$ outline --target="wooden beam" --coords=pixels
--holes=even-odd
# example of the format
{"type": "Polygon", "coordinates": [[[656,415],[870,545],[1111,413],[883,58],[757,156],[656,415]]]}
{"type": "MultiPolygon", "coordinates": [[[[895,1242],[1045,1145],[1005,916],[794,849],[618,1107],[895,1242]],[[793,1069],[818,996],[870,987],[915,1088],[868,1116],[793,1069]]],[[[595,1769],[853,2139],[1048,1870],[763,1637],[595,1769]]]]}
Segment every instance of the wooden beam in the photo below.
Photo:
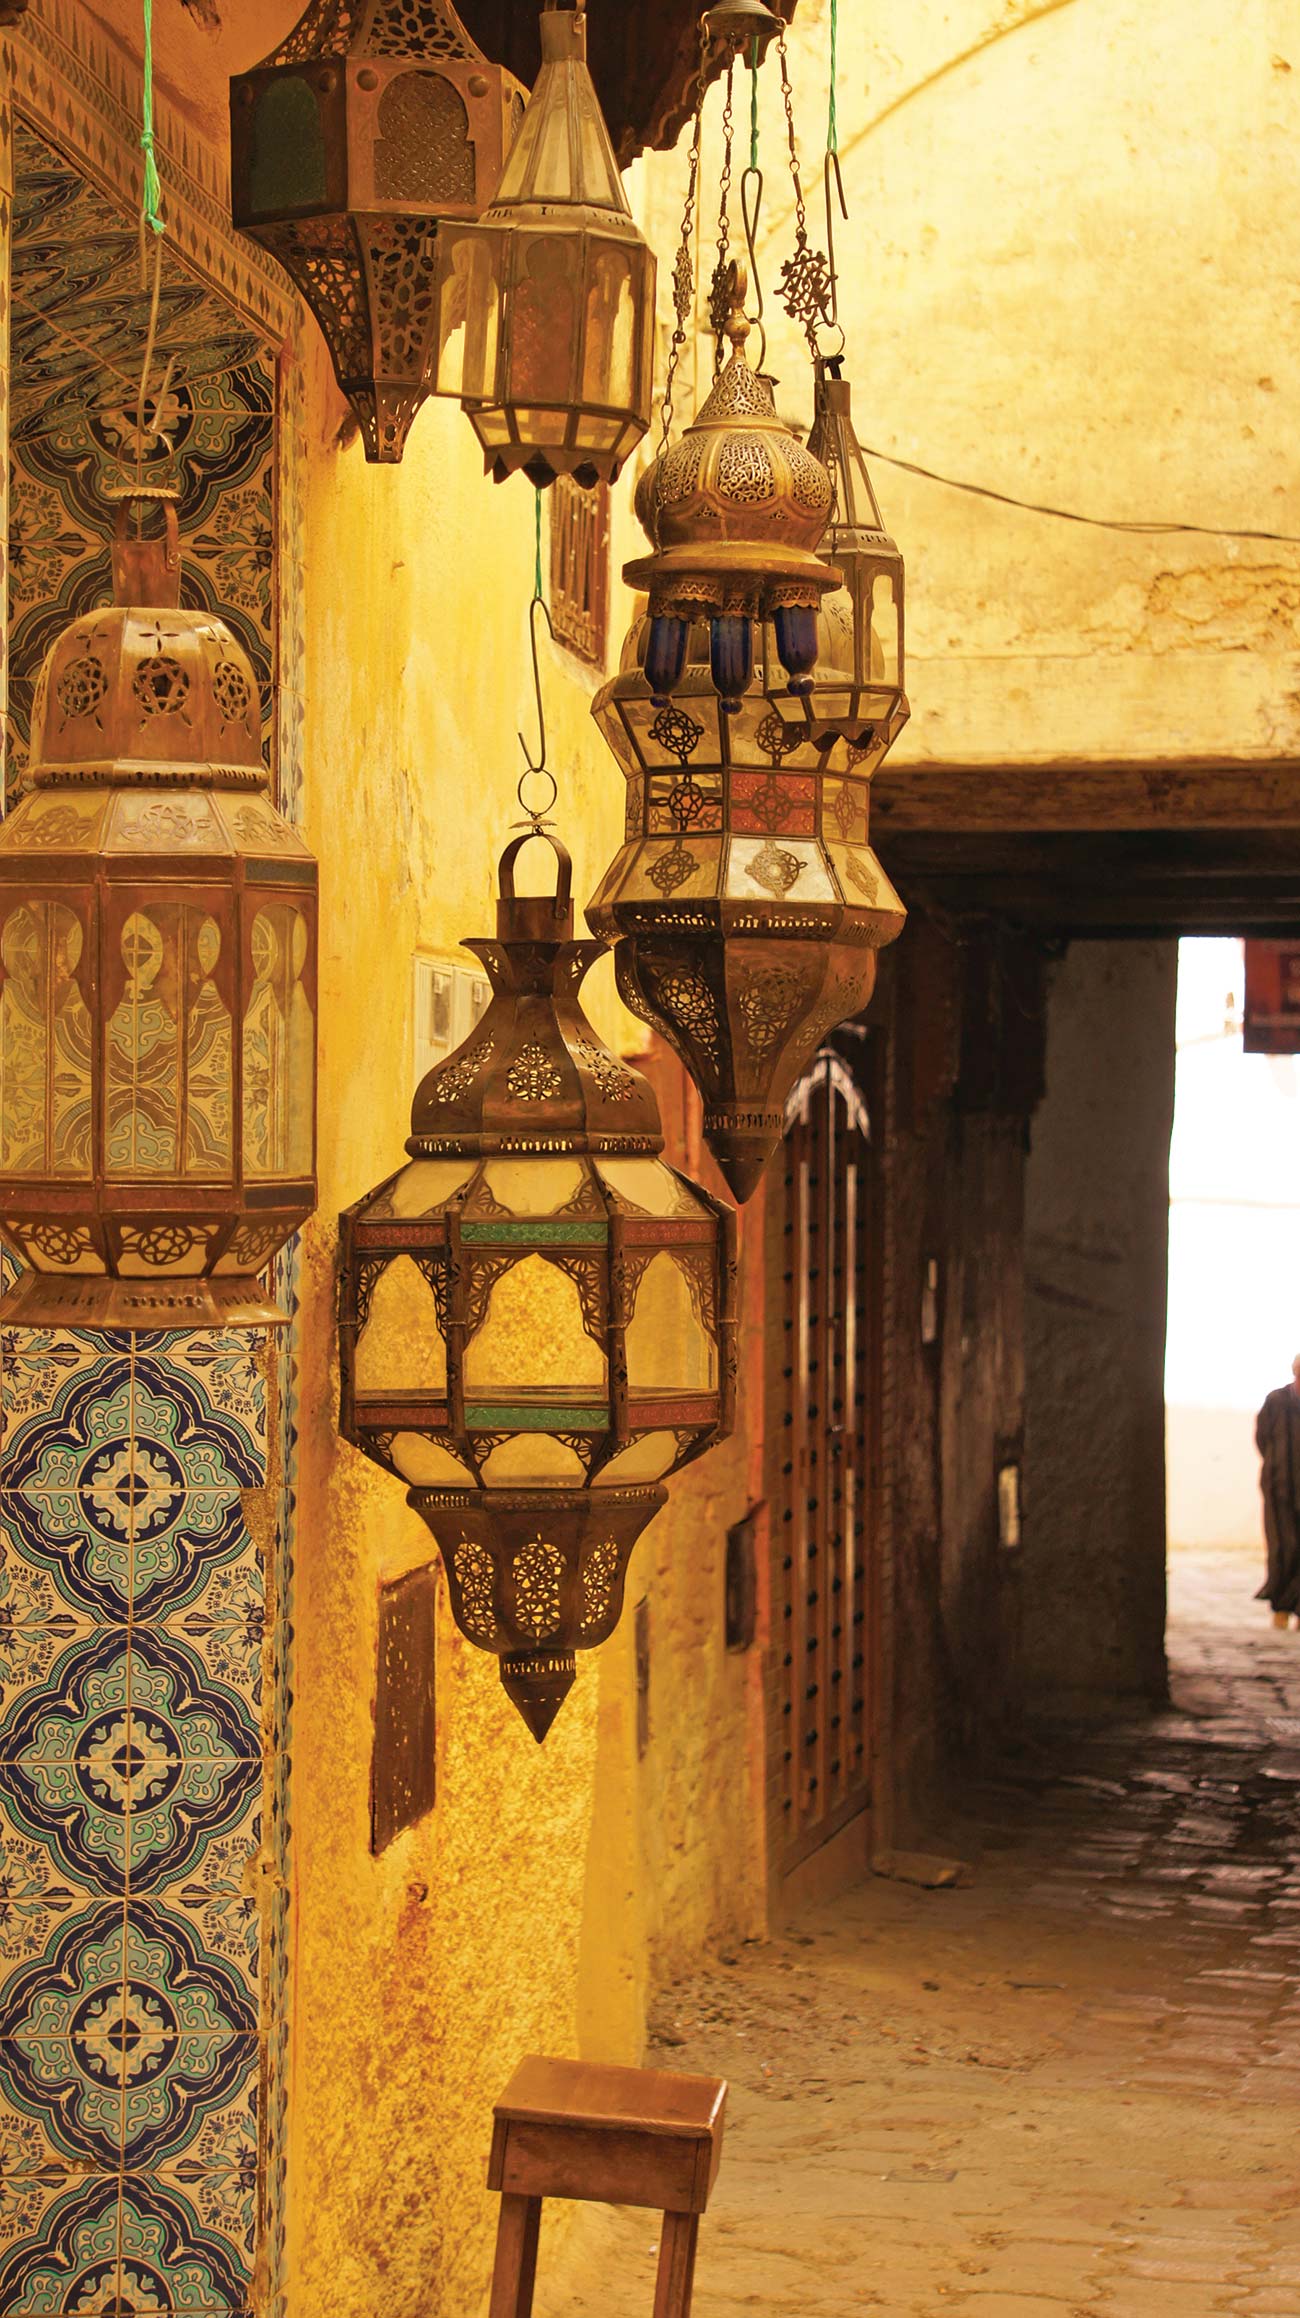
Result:
{"type": "Polygon", "coordinates": [[[889,759],[876,776],[872,790],[873,831],[881,837],[897,832],[1143,831],[1259,829],[1300,830],[1300,760],[1236,761],[1222,759],[1164,764],[912,765],[889,759]]]}

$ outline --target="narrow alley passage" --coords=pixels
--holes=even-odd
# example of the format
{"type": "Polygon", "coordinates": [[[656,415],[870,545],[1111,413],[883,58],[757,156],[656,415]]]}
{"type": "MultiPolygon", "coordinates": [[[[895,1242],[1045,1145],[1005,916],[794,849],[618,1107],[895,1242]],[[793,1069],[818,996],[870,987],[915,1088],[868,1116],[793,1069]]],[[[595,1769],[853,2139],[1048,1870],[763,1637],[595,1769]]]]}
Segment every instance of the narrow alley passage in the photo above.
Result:
{"type": "MultiPolygon", "coordinates": [[[[1300,1635],[1274,1634],[1253,1602],[1254,1556],[1181,1555],[1171,1576],[1172,1708],[1036,1748],[978,1786],[933,1844],[972,1863],[969,1887],[931,1892],[880,1880],[810,1914],[781,1939],[728,1954],[661,2006],[650,2062],[728,2076],[732,2089],[724,2166],[702,2235],[695,2318],[755,2309],[824,2318],[875,2310],[896,2318],[1210,2318],[1300,2314],[1300,1987],[1300,1874],[1294,1837],[1300,1786],[1300,1635]]],[[[560,2258],[543,2262],[538,2311],[617,2318],[651,2309],[654,2217],[588,2209],[560,2258]]]]}

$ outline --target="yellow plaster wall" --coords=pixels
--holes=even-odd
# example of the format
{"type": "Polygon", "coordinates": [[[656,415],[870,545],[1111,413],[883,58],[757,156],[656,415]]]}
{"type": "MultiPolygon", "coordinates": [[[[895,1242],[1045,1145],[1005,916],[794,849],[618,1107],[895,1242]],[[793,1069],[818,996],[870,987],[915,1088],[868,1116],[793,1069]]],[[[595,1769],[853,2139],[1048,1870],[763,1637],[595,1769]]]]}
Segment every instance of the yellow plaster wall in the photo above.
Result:
{"type": "MultiPolygon", "coordinates": [[[[839,231],[842,308],[861,439],[944,474],[1093,515],[1300,532],[1300,480],[1288,418],[1300,389],[1295,158],[1300,145],[1300,33],[1287,0],[949,0],[917,0],[887,11],[841,2],[839,107],[843,171],[852,217],[839,231]]],[[[874,476],[888,522],[907,554],[911,720],[896,761],[1017,762],[1294,753],[1300,740],[1300,551],[1292,544],[1094,531],[964,495],[880,464],[874,476]]],[[[763,71],[762,144],[768,320],[782,408],[807,413],[806,362],[774,295],[793,227],[776,72],[763,71]]],[[[829,0],[800,0],[790,46],[814,242],[822,243],[821,149],[825,131],[829,0]]],[[[681,155],[649,164],[650,194],[664,233],[680,200],[681,155]]]]}
{"type": "MultiPolygon", "coordinates": [[[[433,1555],[398,1486],[337,1441],[331,1305],[336,1213],[399,1162],[410,1095],[412,954],[489,928],[492,866],[512,814],[519,723],[532,730],[523,620],[531,569],[531,494],[491,489],[457,410],[429,405],[399,471],[377,471],[336,441],[343,408],[310,330],[305,818],[322,870],[320,1213],[308,1234],[304,1301],[293,1793],[296,1897],[290,2275],[293,2318],[326,2303],[339,2318],[471,2313],[486,2281],[491,2210],[481,2180],[492,2097],[527,2048],[637,2057],[649,1990],[709,1939],[762,1929],[762,1751],[758,1661],[722,1652],[723,1534],[762,1490],[755,1405],[746,1397],[737,1442],[687,1473],[636,1554],[621,1632],[591,1659],[542,1750],[443,1610],[439,1648],[439,1803],[430,1818],[372,1861],[367,1815],[378,1583],[433,1555]],[[649,1735],[638,1756],[633,1611],[649,1600],[649,1735]]],[[[937,0],[898,11],[841,10],[843,162],[853,211],[841,286],[863,439],[962,477],[1090,511],[1300,528],[1300,496],[1282,425],[1300,382],[1292,289],[1300,57],[1289,0],[937,0]]],[[[910,567],[912,760],[1271,751],[1295,745],[1294,550],[1090,533],[978,501],[881,467],[876,482],[910,567]]],[[[235,0],[209,30],[176,0],[157,0],[159,74],[198,131],[221,143],[225,76],[262,54],[297,12],[235,0]]],[[[545,652],[548,713],[581,896],[617,839],[622,781],[586,718],[587,681],[564,653],[545,652]]],[[[827,0],[802,0],[792,50],[811,187],[823,115],[827,0]]],[[[789,227],[773,71],[764,90],[769,293],[789,227]]],[[[637,195],[670,266],[684,169],[681,154],[647,163],[637,195]]],[[[772,330],[784,410],[807,411],[806,373],[788,331],[772,330]]],[[[608,1035],[632,1037],[602,968],[591,1011],[608,1035]]],[[[743,1370],[756,1372],[763,1311],[750,1275],[743,1370]]],[[[138,53],[134,0],[104,0],[103,18],[138,53]]],[[[616,562],[634,543],[628,477],[616,513],[616,562]]],[[[708,356],[684,378],[678,407],[691,408],[708,356]]]]}

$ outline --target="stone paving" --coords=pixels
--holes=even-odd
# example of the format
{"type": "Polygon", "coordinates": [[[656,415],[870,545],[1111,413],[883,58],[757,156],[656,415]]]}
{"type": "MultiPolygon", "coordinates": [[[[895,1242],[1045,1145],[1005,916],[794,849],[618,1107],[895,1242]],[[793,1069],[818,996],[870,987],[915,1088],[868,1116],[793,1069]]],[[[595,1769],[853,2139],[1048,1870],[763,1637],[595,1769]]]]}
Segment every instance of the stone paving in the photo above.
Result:
{"type": "MultiPolygon", "coordinates": [[[[930,1892],[878,1879],[803,1918],[790,1935],[724,1955],[662,2005],[648,2061],[728,2076],[733,2090],[724,2167],[702,2235],[694,2318],[731,2318],[755,2310],[837,2318],[864,2311],[919,2318],[1300,2318],[1300,1863],[1300,1636],[1273,1633],[1253,1593],[1254,1556],[1180,1556],[1173,1573],[1172,1709],[1044,1742],[980,1784],[933,1844],[973,1863],[970,1887],[930,1892]]],[[[541,2273],[538,2318],[648,2318],[653,2303],[654,2217],[589,2208],[541,2273]]]]}

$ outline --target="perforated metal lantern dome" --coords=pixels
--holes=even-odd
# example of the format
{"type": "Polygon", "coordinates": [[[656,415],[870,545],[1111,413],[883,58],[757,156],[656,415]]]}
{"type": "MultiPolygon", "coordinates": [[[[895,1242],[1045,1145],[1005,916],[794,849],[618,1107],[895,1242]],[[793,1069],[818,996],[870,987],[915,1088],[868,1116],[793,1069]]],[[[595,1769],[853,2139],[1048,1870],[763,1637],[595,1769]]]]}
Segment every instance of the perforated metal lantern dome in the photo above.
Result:
{"type": "Polygon", "coordinates": [[[764,657],[765,687],[772,707],[793,733],[803,733],[821,750],[844,741],[863,774],[873,774],[907,722],[910,711],[904,687],[904,562],[899,548],[885,530],[865,460],[853,426],[850,385],[833,363],[818,376],[815,416],[807,447],[829,472],[835,493],[832,517],[822,543],[823,552],[840,573],[843,584],[824,598],[818,614],[817,665],[808,683],[795,691],[789,684],[770,636],[764,657]]]}
{"type": "Polygon", "coordinates": [[[412,419],[431,388],[436,316],[436,244],[442,221],[477,217],[492,198],[527,94],[513,76],[488,60],[469,36],[450,0],[312,0],[292,32],[260,65],[231,82],[232,211],[235,224],[263,244],[281,263],[320,322],[340,385],[359,423],[369,461],[400,462],[412,419]]]}
{"type": "Polygon", "coordinates": [[[516,900],[513,879],[521,837],[502,856],[497,940],[468,943],[492,979],[492,1002],[466,1043],[424,1079],[414,1099],[408,1165],[341,1218],[341,1429],[372,1458],[402,1480],[442,1550],[456,1623],[470,1642],[499,1656],[504,1687],[537,1738],[543,1739],[574,1679],[576,1650],[600,1644],[618,1623],[631,1548],[664,1499],[663,1478],[726,1435],[734,1406],[735,1223],[725,1206],[663,1162],[659,1109],[650,1085],[600,1041],[578,1006],[579,985],[605,945],[574,939],[568,858],[560,846],[557,897],[516,900]]]}
{"type": "MultiPolygon", "coordinates": [[[[669,1039],[703,1095],[705,1138],[737,1199],[749,1198],[783,1133],[785,1098],[830,1028],[864,1008],[874,987],[878,951],[902,931],[904,908],[869,845],[869,759],[852,742],[785,723],[752,674],[733,710],[718,696],[710,663],[710,632],[703,621],[688,629],[682,674],[667,705],[656,700],[643,668],[651,624],[644,618],[629,632],[620,673],[597,693],[592,712],[628,780],[625,841],[586,910],[592,930],[616,941],[616,973],[625,1003],[669,1039]]],[[[749,648],[751,662],[776,649],[759,635],[749,648]]]]}
{"type": "Polygon", "coordinates": [[[159,492],[131,496],[165,501],[163,537],[133,539],[127,500],[119,508],[113,554],[115,604],[73,621],[49,649],[33,710],[29,793],[0,827],[0,1231],[30,1267],[0,1309],[23,1324],[150,1328],[279,1320],[256,1276],[314,1206],[316,863],[269,798],[255,673],[231,630],[208,611],[179,608],[180,565],[175,507],[159,492]]]}
{"type": "Polygon", "coordinates": [[[654,552],[625,566],[626,583],[648,593],[650,624],[643,662],[656,704],[666,705],[684,678],[688,632],[695,621],[708,619],[712,679],[724,703],[737,708],[753,670],[754,621],[771,622],[773,653],[793,691],[805,689],[817,657],[817,610],[823,598],[840,585],[839,573],[818,553],[832,509],[832,484],[827,470],[778,417],[770,378],[753,370],[744,351],[751,328],[743,312],[744,275],[732,266],[728,334],[733,351],[693,423],[648,469],[637,488],[636,508],[654,552]]]}
{"type": "Polygon", "coordinates": [[[522,470],[540,487],[567,473],[584,485],[613,480],[648,426],[652,399],[656,259],[632,219],[613,149],[586,62],[586,16],[549,6],[541,19],[542,68],[492,206],[478,223],[447,230],[439,244],[436,391],[462,399],[496,481],[522,470]]]}

